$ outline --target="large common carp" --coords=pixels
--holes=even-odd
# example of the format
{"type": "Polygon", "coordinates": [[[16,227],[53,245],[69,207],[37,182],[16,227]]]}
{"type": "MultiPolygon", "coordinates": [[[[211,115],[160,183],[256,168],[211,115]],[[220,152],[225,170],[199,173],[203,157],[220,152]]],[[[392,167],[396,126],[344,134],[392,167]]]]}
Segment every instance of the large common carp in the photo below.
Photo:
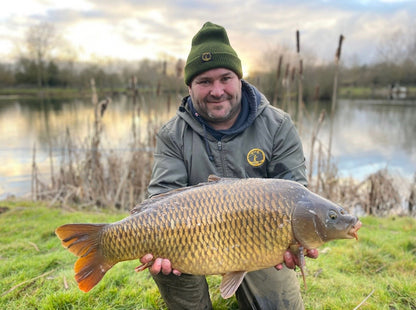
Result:
{"type": "Polygon", "coordinates": [[[74,266],[76,280],[80,289],[86,292],[93,288],[113,265],[121,261],[137,259],[150,252],[155,257],[169,258],[173,267],[183,273],[199,275],[220,274],[224,275],[220,290],[224,299],[232,296],[240,284],[246,272],[274,266],[283,262],[284,252],[289,248],[293,250],[317,248],[325,242],[336,239],[357,238],[357,231],[362,223],[355,217],[348,214],[339,206],[313,193],[300,184],[292,181],[273,179],[221,179],[211,176],[209,182],[168,192],[154,197],[145,201],[133,209],[130,216],[120,221],[109,224],[69,224],[58,227],[55,232],[62,241],[63,246],[79,257],[74,266]]]}

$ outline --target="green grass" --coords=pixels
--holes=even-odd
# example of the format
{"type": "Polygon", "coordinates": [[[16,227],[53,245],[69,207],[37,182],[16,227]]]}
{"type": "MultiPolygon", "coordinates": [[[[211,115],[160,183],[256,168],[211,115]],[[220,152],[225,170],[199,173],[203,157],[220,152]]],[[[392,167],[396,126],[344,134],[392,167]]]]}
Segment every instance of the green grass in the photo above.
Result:
{"type": "MultiPolygon", "coordinates": [[[[25,98],[38,98],[42,92],[44,96],[53,98],[58,99],[77,98],[85,96],[89,97],[91,96],[91,92],[89,88],[80,89],[78,88],[72,88],[50,87],[45,87],[41,89],[34,87],[29,88],[0,88],[0,96],[17,96],[25,98]]],[[[114,92],[124,92],[126,89],[118,87],[120,88],[100,88],[96,91],[102,96],[110,94],[114,92]]]]}
{"type": "MultiPolygon", "coordinates": [[[[112,222],[125,217],[125,213],[84,211],[69,212],[63,209],[49,207],[45,204],[14,201],[1,201],[0,206],[7,206],[10,210],[0,215],[0,309],[163,309],[164,307],[155,284],[149,277],[148,272],[135,273],[134,268],[141,263],[137,261],[123,262],[113,267],[96,287],[88,293],[81,292],[76,285],[72,268],[76,257],[63,249],[54,233],[55,228],[62,224],[76,222],[112,222]]],[[[379,218],[367,217],[362,219],[363,226],[359,232],[359,241],[345,240],[328,243],[320,249],[320,257],[315,260],[308,259],[306,270],[307,291],[301,288],[306,309],[353,309],[370,295],[360,309],[416,309],[416,220],[409,218],[379,218]]],[[[220,276],[209,276],[208,280],[211,290],[214,309],[237,309],[236,299],[223,300],[219,295],[218,289],[220,281],[220,276]]]]}
{"type": "Polygon", "coordinates": [[[351,98],[362,99],[371,98],[374,96],[374,92],[372,88],[371,87],[359,86],[349,87],[351,86],[346,86],[344,87],[340,87],[339,93],[339,97],[342,98],[351,98]]]}

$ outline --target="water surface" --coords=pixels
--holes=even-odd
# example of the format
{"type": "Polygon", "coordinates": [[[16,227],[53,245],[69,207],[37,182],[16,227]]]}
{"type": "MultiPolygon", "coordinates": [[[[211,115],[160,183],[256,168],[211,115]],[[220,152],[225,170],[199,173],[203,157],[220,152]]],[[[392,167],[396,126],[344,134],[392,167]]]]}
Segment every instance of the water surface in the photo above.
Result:
{"type": "MultiPolygon", "coordinates": [[[[0,166],[0,199],[13,195],[21,196],[31,192],[31,179],[34,145],[36,149],[36,162],[41,176],[46,184],[50,179],[50,166],[49,151],[52,150],[55,170],[62,156],[61,146],[65,144],[68,131],[78,151],[82,151],[93,131],[94,110],[90,100],[64,100],[38,99],[26,100],[13,98],[6,100],[0,100],[0,155],[2,162],[0,166]]],[[[339,100],[334,117],[332,147],[333,161],[337,166],[341,176],[351,176],[357,179],[362,179],[381,168],[388,168],[402,176],[410,179],[416,171],[416,101],[364,100],[339,100]]],[[[134,106],[130,97],[120,96],[113,99],[103,117],[103,132],[101,144],[104,151],[127,152],[132,138],[132,126],[134,121],[140,139],[146,144],[149,130],[155,130],[175,113],[179,102],[178,96],[165,97],[152,95],[144,97],[134,106]]],[[[322,108],[329,110],[329,103],[319,103],[315,105],[307,105],[307,112],[301,130],[307,161],[309,156],[310,135],[322,108]]],[[[318,137],[325,149],[328,145],[329,133],[329,115],[324,122],[318,137]]]]}

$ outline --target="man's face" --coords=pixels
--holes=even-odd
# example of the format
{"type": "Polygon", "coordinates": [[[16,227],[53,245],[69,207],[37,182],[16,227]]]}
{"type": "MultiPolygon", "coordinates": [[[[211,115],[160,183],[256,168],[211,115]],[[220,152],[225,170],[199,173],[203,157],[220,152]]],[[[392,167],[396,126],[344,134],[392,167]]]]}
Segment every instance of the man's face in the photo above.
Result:
{"type": "Polygon", "coordinates": [[[241,109],[241,81],[233,71],[223,68],[215,68],[202,73],[195,77],[188,88],[192,101],[196,110],[213,128],[218,130],[230,128],[236,120],[241,109]]]}

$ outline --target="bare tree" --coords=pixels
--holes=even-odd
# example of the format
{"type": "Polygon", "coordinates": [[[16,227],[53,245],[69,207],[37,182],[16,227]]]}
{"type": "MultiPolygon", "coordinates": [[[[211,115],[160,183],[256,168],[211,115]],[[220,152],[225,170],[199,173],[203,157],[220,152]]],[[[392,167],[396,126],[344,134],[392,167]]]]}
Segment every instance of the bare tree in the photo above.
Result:
{"type": "Polygon", "coordinates": [[[396,30],[393,32],[384,35],[377,49],[379,59],[383,62],[391,63],[400,64],[408,60],[416,63],[416,32],[415,28],[416,24],[407,26],[405,30],[396,30]]]}
{"type": "Polygon", "coordinates": [[[37,83],[39,87],[44,86],[45,78],[45,62],[50,55],[51,52],[54,47],[56,40],[56,33],[55,28],[51,23],[42,22],[38,24],[29,28],[26,34],[25,41],[29,56],[35,63],[37,68],[37,83]]]}

